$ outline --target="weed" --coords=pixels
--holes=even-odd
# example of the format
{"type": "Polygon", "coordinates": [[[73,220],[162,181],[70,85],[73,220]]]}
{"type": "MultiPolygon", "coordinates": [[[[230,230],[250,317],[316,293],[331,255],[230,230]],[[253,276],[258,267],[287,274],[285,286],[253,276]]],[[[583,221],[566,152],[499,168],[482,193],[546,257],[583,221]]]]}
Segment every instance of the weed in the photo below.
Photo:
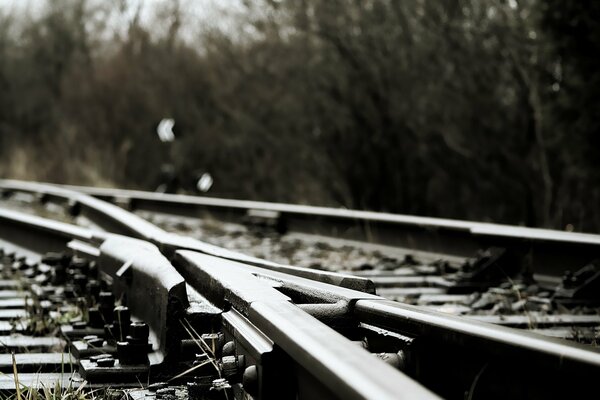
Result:
{"type": "Polygon", "coordinates": [[[27,315],[21,318],[15,319],[10,322],[14,331],[21,330],[30,335],[35,336],[43,336],[54,333],[63,325],[75,319],[81,319],[83,316],[83,310],[77,306],[71,305],[64,307],[58,311],[51,311],[44,308],[38,300],[34,298],[29,302],[30,297],[25,299],[27,303],[26,308],[27,315]]]}
{"type": "Polygon", "coordinates": [[[77,386],[73,386],[73,381],[69,379],[69,384],[63,387],[64,367],[64,363],[62,369],[61,378],[55,382],[53,386],[48,386],[43,382],[39,382],[28,386],[19,381],[19,377],[18,368],[14,353],[12,355],[13,378],[15,387],[15,393],[9,396],[3,397],[3,400],[102,400],[105,396],[96,396],[99,390],[105,391],[105,389],[97,389],[93,390],[87,387],[87,382],[83,381],[77,386]]]}

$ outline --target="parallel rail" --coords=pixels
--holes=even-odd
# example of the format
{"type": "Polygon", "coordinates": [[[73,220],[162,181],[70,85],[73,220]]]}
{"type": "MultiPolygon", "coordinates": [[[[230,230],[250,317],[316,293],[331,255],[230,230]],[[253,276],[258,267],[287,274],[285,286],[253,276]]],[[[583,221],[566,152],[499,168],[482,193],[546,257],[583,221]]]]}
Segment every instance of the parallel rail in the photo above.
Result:
{"type": "MultiPolygon", "coordinates": [[[[231,334],[247,343],[253,342],[244,335],[255,329],[264,333],[267,343],[275,344],[300,365],[312,376],[311,393],[319,393],[319,398],[392,399],[403,393],[408,398],[436,398],[433,394],[398,371],[374,357],[319,321],[292,305],[289,298],[262,282],[249,273],[245,276],[235,271],[235,266],[218,264],[228,261],[187,251],[181,253],[181,257],[205,257],[206,263],[194,269],[191,283],[221,307],[224,301],[233,302],[231,297],[224,293],[234,288],[239,297],[235,309],[248,319],[246,326],[236,327],[231,334]],[[276,331],[270,332],[266,327],[276,315],[295,315],[293,324],[275,325],[276,331]],[[201,273],[210,274],[212,287],[208,290],[205,280],[200,279],[201,273]],[[334,351],[345,355],[343,362],[336,358],[334,351]],[[317,364],[321,365],[318,371],[310,371],[317,364]],[[319,350],[313,346],[320,341],[322,346],[319,350]],[[295,337],[286,342],[282,337],[295,337]],[[268,309],[262,313],[256,309],[268,309]],[[263,321],[255,324],[256,319],[263,321]]],[[[162,356],[153,358],[159,367],[182,337],[168,339],[169,326],[176,325],[175,316],[169,317],[171,313],[181,313],[187,304],[186,290],[179,275],[151,244],[112,234],[99,234],[65,224],[9,211],[0,210],[0,237],[20,249],[30,250],[34,243],[36,252],[40,251],[39,243],[46,243],[45,251],[57,251],[69,243],[79,254],[89,256],[96,252],[88,250],[98,248],[97,258],[101,269],[120,283],[116,294],[126,291],[129,305],[134,315],[152,322],[152,336],[155,340],[156,352],[162,356]],[[24,229],[37,236],[35,241],[16,234],[24,229]],[[132,269],[132,275],[122,270],[123,266],[132,269]],[[148,300],[156,301],[156,306],[149,307],[148,300]],[[154,252],[151,258],[146,254],[154,252]],[[152,289],[156,294],[147,293],[152,289]]],[[[280,359],[276,364],[257,365],[262,369],[258,377],[277,375],[293,389],[283,387],[275,380],[260,383],[265,392],[254,393],[261,399],[298,398],[314,398],[298,395],[296,384],[299,378],[279,373],[279,369],[288,367],[288,374],[296,374],[295,370],[280,359]],[[263,366],[272,370],[262,372],[263,366]]],[[[192,309],[187,315],[192,321],[195,317],[192,309]]]]}
{"type": "Polygon", "coordinates": [[[297,205],[146,192],[142,191],[75,186],[66,187],[131,209],[199,217],[211,215],[219,220],[238,222],[262,212],[276,219],[279,229],[347,239],[437,253],[469,257],[482,248],[497,246],[515,249],[522,253],[527,253],[534,270],[544,274],[560,275],[567,269],[575,270],[595,259],[600,253],[600,235],[560,231],[496,224],[342,209],[297,205]]]}
{"type": "Polygon", "coordinates": [[[30,193],[39,196],[41,201],[52,201],[69,206],[75,213],[84,215],[100,227],[110,232],[127,235],[148,241],[157,245],[167,254],[172,254],[175,249],[189,249],[217,256],[295,275],[303,276],[317,280],[363,291],[373,293],[375,288],[368,279],[324,271],[319,271],[278,264],[221,248],[187,237],[171,234],[135,215],[111,204],[77,192],[43,184],[15,181],[0,181],[0,188],[6,192],[14,191],[30,193]]]}
{"type": "MultiPolygon", "coordinates": [[[[154,278],[132,278],[129,265],[138,265],[141,274],[158,277],[154,260],[134,261],[139,251],[127,250],[130,242],[151,252],[157,248],[175,268],[172,272],[185,278],[188,290],[204,297],[219,310],[220,331],[236,344],[236,357],[245,356],[250,362],[246,364],[244,386],[256,398],[434,398],[434,393],[451,398],[500,398],[521,393],[540,398],[581,395],[594,390],[594,378],[600,371],[600,353],[588,346],[452,316],[386,300],[372,294],[368,280],[280,265],[211,246],[196,240],[171,234],[115,206],[66,189],[5,180],[0,185],[4,191],[22,191],[35,194],[45,201],[54,201],[68,205],[111,233],[93,231],[8,211],[0,211],[0,238],[22,250],[39,253],[68,245],[77,253],[98,260],[103,270],[121,285],[121,290],[136,298],[140,289],[133,281],[157,282],[154,278]],[[398,358],[393,369],[349,340],[367,341],[369,350],[398,358]],[[131,242],[116,233],[137,237],[137,241],[131,242]],[[512,383],[509,388],[502,383],[508,380],[512,383]]],[[[529,251],[540,251],[550,243],[583,248],[592,254],[598,245],[593,235],[550,234],[517,238],[512,231],[509,242],[527,243],[529,251]]],[[[458,223],[440,223],[435,233],[431,233],[433,221],[421,221],[411,228],[435,236],[443,229],[456,230],[462,241],[477,240],[484,224],[470,230],[458,223]]],[[[408,220],[392,222],[380,216],[362,215],[373,224],[409,224],[408,220]]],[[[158,340],[163,360],[169,360],[169,340],[158,340]]],[[[327,217],[356,221],[357,215],[340,211],[339,215],[327,217]]],[[[201,316],[187,315],[201,326],[207,324],[201,316]]],[[[134,303],[133,312],[143,312],[143,303],[134,303]]],[[[160,321],[151,323],[157,330],[165,329],[160,321]]],[[[288,227],[293,226],[291,217],[285,217],[288,227]]],[[[176,308],[186,308],[182,299],[176,308]]]]}

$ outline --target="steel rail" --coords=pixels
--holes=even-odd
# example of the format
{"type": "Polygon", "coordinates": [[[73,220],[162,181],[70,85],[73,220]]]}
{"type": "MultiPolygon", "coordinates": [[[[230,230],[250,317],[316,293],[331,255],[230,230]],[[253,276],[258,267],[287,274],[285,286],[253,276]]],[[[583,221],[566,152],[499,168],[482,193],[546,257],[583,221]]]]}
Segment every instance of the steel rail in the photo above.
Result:
{"type": "Polygon", "coordinates": [[[0,189],[13,192],[23,192],[37,195],[44,201],[51,201],[67,205],[87,217],[100,227],[110,232],[126,235],[145,240],[155,244],[168,256],[172,256],[177,249],[188,249],[232,260],[260,266],[265,268],[305,277],[320,281],[371,293],[375,293],[375,286],[370,280],[350,275],[324,271],[317,271],[306,268],[284,265],[249,256],[205,243],[198,240],[169,233],[141,218],[117,206],[81,193],[49,185],[27,182],[7,180],[0,180],[0,189]]]}
{"type": "Polygon", "coordinates": [[[407,377],[385,363],[373,363],[373,355],[355,345],[326,325],[319,322],[291,302],[289,298],[257,278],[242,266],[236,263],[190,251],[177,251],[177,264],[186,266],[184,274],[190,283],[211,300],[225,307],[225,301],[230,303],[243,312],[253,324],[276,343],[316,381],[323,383],[328,390],[329,396],[346,399],[376,399],[431,398],[435,396],[407,377]]]}
{"type": "Polygon", "coordinates": [[[548,367],[559,369],[579,368],[583,366],[591,366],[596,371],[600,372],[600,351],[572,342],[567,347],[564,340],[549,338],[540,339],[539,335],[531,332],[507,328],[482,322],[440,313],[414,306],[386,300],[361,299],[354,304],[354,313],[359,320],[394,331],[421,337],[426,337],[447,345],[458,343],[474,352],[482,351],[495,356],[516,359],[529,362],[535,362],[548,367]]]}
{"type": "Polygon", "coordinates": [[[135,209],[179,215],[200,216],[207,214],[226,221],[240,222],[254,211],[273,213],[289,231],[300,232],[357,240],[365,242],[404,247],[416,250],[470,257],[478,250],[490,246],[514,248],[527,253],[536,272],[556,275],[561,274],[567,269],[579,269],[600,255],[600,235],[467,221],[321,207],[183,195],[157,193],[131,190],[100,188],[76,186],[65,186],[71,189],[135,209]]]}
{"type": "MultiPolygon", "coordinates": [[[[294,332],[296,311],[289,310],[278,302],[276,307],[271,307],[267,288],[272,287],[285,294],[306,292],[312,294],[308,304],[299,304],[297,299],[295,310],[303,310],[331,324],[340,321],[339,327],[349,326],[357,322],[399,333],[413,339],[413,344],[403,349],[410,362],[404,369],[408,374],[445,397],[457,397],[479,372],[482,365],[491,365],[489,371],[503,369],[485,377],[491,386],[500,385],[503,380],[510,380],[514,388],[531,391],[529,377],[552,377],[553,381],[546,391],[536,383],[540,396],[553,394],[584,393],[594,390],[594,378],[600,371],[600,352],[587,346],[542,336],[538,334],[466,319],[386,300],[379,297],[341,288],[326,292],[329,285],[233,262],[187,251],[177,251],[175,260],[179,271],[196,286],[201,286],[204,293],[216,292],[218,298],[238,309],[269,336],[279,338],[279,343],[302,361],[312,356],[289,349],[294,345],[294,336],[289,336],[289,332],[294,332]],[[260,288],[252,283],[252,276],[260,277],[260,288]],[[276,332],[283,327],[290,327],[288,333],[276,332]],[[269,317],[261,316],[261,312],[269,313],[269,317]],[[281,316],[270,314],[280,312],[281,316]]],[[[323,342],[314,345],[319,354],[331,354],[321,348],[323,342]]],[[[500,399],[509,392],[497,387],[497,395],[500,399]]],[[[310,342],[316,339],[304,338],[310,342]]]]}
{"type": "Polygon", "coordinates": [[[343,288],[333,288],[329,285],[256,267],[240,264],[236,267],[245,270],[270,281],[287,292],[306,292],[312,295],[312,302],[331,305],[341,301],[350,305],[349,312],[359,321],[413,337],[432,338],[445,346],[460,347],[474,353],[538,364],[559,369],[590,367],[592,371],[600,371],[600,350],[585,345],[540,335],[536,333],[500,326],[471,319],[447,314],[416,306],[390,301],[378,296],[363,293],[343,288]]]}
{"type": "MultiPolygon", "coordinates": [[[[274,271],[271,275],[280,279],[292,279],[284,276],[289,270],[273,268],[271,263],[234,253],[193,239],[168,233],[148,222],[116,206],[68,190],[40,184],[16,181],[0,181],[0,188],[7,190],[21,191],[49,196],[54,196],[63,201],[77,201],[86,206],[82,210],[86,210],[99,221],[109,221],[120,226],[121,231],[133,231],[136,235],[145,237],[151,242],[155,243],[171,258],[177,250],[190,250],[261,268],[267,276],[266,270],[274,271]]],[[[501,337],[509,337],[517,344],[513,347],[522,353],[522,359],[528,359],[535,353],[537,348],[550,350],[546,353],[559,360],[571,360],[576,364],[588,364],[589,360],[582,356],[581,349],[595,360],[598,358],[597,352],[585,347],[558,339],[542,337],[538,334],[517,331],[509,328],[485,324],[486,329],[481,329],[481,322],[463,319],[419,308],[392,302],[399,309],[406,307],[422,316],[435,315],[440,326],[455,327],[457,320],[461,321],[461,329],[448,328],[441,336],[447,339],[448,343],[461,344],[470,343],[468,332],[484,332],[478,338],[488,352],[495,353],[501,337]],[[550,347],[547,343],[553,343],[550,347]]],[[[383,298],[349,290],[345,294],[345,300],[352,302],[378,299],[376,304],[387,304],[383,298]]],[[[388,312],[389,321],[398,326],[406,326],[407,319],[402,317],[398,312],[388,312]]],[[[356,315],[371,318],[383,323],[385,318],[381,318],[382,314],[376,311],[380,306],[376,306],[370,313],[363,310],[356,315]]],[[[422,331],[409,329],[409,333],[419,335],[422,331]]],[[[308,291],[314,290],[315,284],[310,284],[314,287],[309,290],[307,283],[302,283],[308,291]]],[[[332,283],[322,279],[316,279],[322,283],[332,283]]],[[[418,323],[414,326],[429,326],[418,323]]],[[[306,276],[295,274],[301,278],[306,276]]]]}
{"type": "MultiPolygon", "coordinates": [[[[292,358],[298,367],[290,367],[288,373],[297,387],[291,398],[311,399],[313,393],[319,393],[319,398],[342,399],[387,399],[408,398],[433,399],[438,397],[418,383],[359,347],[329,327],[292,304],[290,299],[245,270],[246,266],[211,256],[189,251],[181,251],[176,254],[181,259],[202,263],[187,278],[189,283],[212,301],[223,307],[231,301],[231,294],[235,293],[239,301],[233,303],[263,334],[292,358]],[[223,269],[222,262],[231,263],[223,269]],[[308,381],[304,373],[312,376],[308,381]],[[303,373],[298,372],[299,367],[303,368],[303,373]]],[[[122,291],[119,287],[128,289],[128,302],[138,313],[154,323],[163,333],[157,333],[156,341],[163,351],[174,346],[176,338],[166,336],[176,316],[169,317],[173,296],[180,309],[187,304],[185,287],[181,278],[152,244],[112,234],[97,232],[17,212],[0,209],[0,238],[26,249],[37,248],[32,239],[26,240],[22,235],[14,236],[13,232],[27,230],[38,240],[43,239],[45,250],[58,250],[75,239],[99,246],[100,253],[96,255],[103,272],[111,276],[116,287],[116,295],[122,291]],[[163,288],[168,292],[161,294],[163,288]]],[[[286,368],[286,364],[270,365],[271,368],[286,368]]],[[[228,311],[227,319],[231,325],[232,317],[228,311]]],[[[91,368],[89,362],[84,362],[85,368],[91,368]]],[[[342,291],[349,290],[327,285],[342,291]]],[[[271,397],[258,398],[281,398],[275,394],[271,397]]],[[[265,382],[275,386],[278,382],[265,382]]],[[[313,283],[325,284],[308,280],[313,283]]]]}
{"type": "MultiPolygon", "coordinates": [[[[545,365],[564,372],[570,369],[588,371],[584,376],[589,376],[589,370],[596,372],[600,364],[600,354],[587,347],[557,339],[543,337],[539,335],[464,319],[411,306],[390,302],[376,296],[341,288],[332,288],[326,284],[288,275],[281,272],[239,264],[238,269],[247,269],[255,275],[259,275],[272,280],[295,292],[306,292],[323,303],[332,304],[342,299],[351,306],[349,310],[358,321],[383,327],[390,330],[423,338],[437,342],[443,345],[461,349],[466,353],[478,352],[483,355],[491,356],[502,359],[512,359],[530,365],[545,365]]],[[[216,264],[223,263],[228,264],[228,260],[211,261],[216,264]]],[[[177,243],[173,243],[172,247],[177,247],[177,243]]],[[[190,246],[179,246],[184,249],[190,246]]],[[[32,220],[37,217],[27,217],[32,220]]]]}
{"type": "Polygon", "coordinates": [[[130,305],[138,317],[150,325],[151,335],[156,345],[156,352],[152,359],[153,363],[160,364],[167,354],[171,343],[169,327],[177,317],[172,313],[179,314],[188,306],[186,287],[182,277],[162,254],[156,246],[147,242],[115,234],[95,231],[35,216],[0,208],[0,239],[13,245],[18,249],[25,250],[32,262],[39,262],[42,254],[50,252],[63,252],[69,247],[82,254],[99,262],[101,272],[113,281],[115,295],[127,295],[130,305]],[[137,291],[137,287],[146,288],[141,292],[137,291]]]}
{"type": "MultiPolygon", "coordinates": [[[[458,365],[466,366],[478,362],[485,363],[488,358],[497,361],[507,369],[511,368],[511,362],[517,362],[518,370],[523,373],[530,369],[554,372],[550,375],[557,386],[561,374],[578,384],[579,388],[589,389],[594,375],[598,373],[600,354],[595,350],[569,342],[539,336],[533,333],[524,332],[463,319],[414,307],[372,298],[368,294],[357,292],[355,297],[348,293],[342,295],[338,292],[336,296],[346,299],[348,306],[334,312],[348,313],[357,321],[415,337],[417,343],[409,352],[417,359],[428,360],[425,362],[417,361],[411,373],[419,379],[444,393],[440,387],[436,386],[435,377],[440,371],[433,368],[432,364],[445,365],[451,373],[459,371],[458,365]],[[449,364],[447,360],[455,357],[454,362],[449,364]],[[476,361],[469,362],[468,358],[476,361]]],[[[176,250],[185,249],[206,252],[206,248],[193,241],[174,235],[169,235],[155,240],[164,252],[170,256],[177,255],[176,250]]],[[[314,296],[319,297],[318,290],[314,291],[314,286],[320,286],[322,282],[305,283],[302,277],[283,277],[282,271],[265,270],[247,264],[244,268],[255,268],[253,274],[274,277],[282,282],[293,280],[298,292],[304,287],[314,296]]],[[[46,195],[50,192],[64,201],[74,197],[63,190],[53,189],[40,191],[46,195]]],[[[23,190],[21,185],[8,185],[4,182],[2,187],[19,187],[23,190]]],[[[438,379],[438,386],[442,381],[451,386],[448,380],[438,379]]],[[[37,192],[27,185],[24,191],[37,192]]],[[[233,261],[226,258],[221,258],[222,262],[233,261]]],[[[302,307],[310,312],[312,307],[302,307]]],[[[217,248],[211,251],[218,255],[217,248]]],[[[241,263],[252,264],[240,259],[241,263]]],[[[565,390],[563,385],[556,389],[565,390]]],[[[102,218],[119,218],[100,216],[102,218]]],[[[125,220],[119,223],[126,224],[125,220]]],[[[325,285],[321,288],[326,291],[325,285]]]]}

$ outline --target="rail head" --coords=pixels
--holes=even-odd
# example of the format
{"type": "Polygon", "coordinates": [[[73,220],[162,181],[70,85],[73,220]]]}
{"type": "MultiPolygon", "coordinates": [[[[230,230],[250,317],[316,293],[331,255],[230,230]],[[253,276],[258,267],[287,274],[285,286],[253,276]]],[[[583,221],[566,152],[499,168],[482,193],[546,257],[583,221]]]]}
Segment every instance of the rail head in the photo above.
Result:
{"type": "Polygon", "coordinates": [[[600,234],[569,232],[509,225],[468,221],[322,207],[225,199],[113,189],[82,187],[70,187],[76,190],[121,204],[126,203],[132,209],[171,214],[200,217],[208,215],[220,220],[239,222],[254,214],[277,214],[277,225],[287,226],[287,231],[332,238],[343,239],[388,246],[394,246],[419,251],[465,257],[473,257],[478,250],[496,246],[507,248],[526,255],[534,273],[559,276],[568,270],[577,270],[600,256],[600,234]]]}
{"type": "Polygon", "coordinates": [[[357,221],[361,221],[366,224],[383,223],[393,225],[413,226],[425,229],[436,230],[444,229],[467,233],[476,236],[498,236],[530,241],[565,242],[600,246],[600,235],[595,234],[572,232],[490,223],[485,223],[461,220],[428,217],[336,208],[230,199],[176,194],[161,193],[133,190],[65,185],[69,189],[110,200],[112,198],[127,199],[132,202],[141,201],[188,206],[237,210],[244,213],[249,210],[256,210],[264,212],[280,212],[283,216],[287,214],[357,221]]]}
{"type": "MultiPolygon", "coordinates": [[[[3,224],[4,234],[16,241],[20,237],[11,234],[13,228],[29,228],[48,238],[55,235],[58,246],[73,237],[92,247],[101,243],[97,257],[105,273],[125,291],[141,283],[148,287],[160,286],[153,293],[152,304],[162,310],[167,306],[164,314],[150,307],[147,295],[141,295],[135,300],[136,308],[147,308],[141,313],[160,329],[178,318],[168,316],[170,302],[174,299],[179,310],[185,308],[186,296],[184,278],[224,310],[223,322],[233,330],[252,327],[257,329],[244,335],[246,346],[255,346],[257,358],[282,348],[302,373],[297,377],[313,384],[320,383],[330,398],[398,398],[399,393],[412,397],[435,397],[430,391],[390,366],[376,362],[371,354],[353,344],[330,327],[314,318],[298,305],[284,289],[294,288],[311,293],[315,299],[327,292],[328,284],[321,282],[307,282],[301,277],[286,278],[284,271],[274,271],[228,259],[227,255],[208,248],[196,248],[192,245],[184,246],[171,235],[158,241],[169,250],[180,269],[180,277],[168,273],[172,268],[169,260],[161,255],[154,244],[103,233],[96,233],[57,222],[49,223],[38,217],[29,216],[25,218],[14,212],[0,212],[0,219],[12,222],[3,224]],[[193,250],[177,250],[188,247],[193,250]]],[[[357,324],[369,324],[377,328],[408,335],[415,343],[431,341],[461,350],[504,359],[517,359],[527,366],[548,368],[559,371],[582,372],[578,380],[595,376],[600,368],[600,354],[578,345],[488,324],[471,321],[385,300],[369,294],[332,286],[331,301],[344,300],[348,306],[339,308],[357,324]]],[[[170,341],[168,331],[164,331],[159,342],[167,347],[170,341]]]]}
{"type": "Polygon", "coordinates": [[[81,193],[51,185],[29,182],[6,180],[0,180],[0,189],[7,191],[13,191],[31,193],[41,196],[46,196],[46,200],[55,199],[60,203],[75,202],[80,205],[79,212],[83,213],[96,224],[110,232],[127,235],[150,242],[158,246],[164,254],[171,257],[177,249],[189,249],[233,260],[260,266],[264,268],[281,271],[287,273],[370,293],[374,293],[375,289],[373,283],[368,279],[326,271],[315,271],[310,269],[283,265],[249,256],[205,243],[198,240],[169,233],[140,217],[117,206],[81,193]]]}
{"type": "Polygon", "coordinates": [[[176,261],[185,277],[193,286],[199,285],[207,296],[229,302],[234,307],[241,310],[249,320],[278,346],[284,350],[306,373],[326,387],[331,398],[348,399],[395,399],[402,398],[421,399],[438,398],[434,394],[389,365],[383,362],[299,308],[277,290],[259,279],[243,267],[234,262],[227,261],[227,268],[223,266],[224,260],[191,251],[177,251],[176,261]]]}
{"type": "Polygon", "coordinates": [[[113,291],[116,297],[126,296],[128,307],[136,311],[136,316],[147,323],[150,327],[161,355],[160,362],[164,356],[179,345],[177,338],[178,326],[178,321],[185,316],[185,311],[189,306],[185,281],[166,258],[162,255],[154,245],[139,240],[122,237],[111,236],[101,244],[98,262],[101,271],[110,277],[113,283],[113,291]]]}
{"type": "Polygon", "coordinates": [[[454,345],[458,343],[472,352],[484,352],[496,357],[509,358],[534,365],[541,365],[561,370],[573,368],[590,371],[600,371],[600,350],[564,340],[547,337],[534,333],[490,324],[450,315],[406,304],[380,299],[382,300],[360,300],[355,303],[354,312],[357,318],[364,322],[402,333],[430,339],[448,345],[454,345]]]}
{"type": "Polygon", "coordinates": [[[39,262],[43,254],[49,252],[65,252],[69,247],[76,252],[80,251],[87,257],[91,256],[97,264],[98,269],[105,279],[113,283],[113,290],[116,297],[125,296],[135,317],[147,323],[155,346],[154,363],[160,363],[177,342],[176,333],[172,328],[188,307],[188,301],[185,282],[182,277],[162,254],[156,246],[148,242],[119,235],[93,231],[68,224],[14,211],[0,209],[0,239],[32,254],[37,255],[35,262],[39,262]]]}

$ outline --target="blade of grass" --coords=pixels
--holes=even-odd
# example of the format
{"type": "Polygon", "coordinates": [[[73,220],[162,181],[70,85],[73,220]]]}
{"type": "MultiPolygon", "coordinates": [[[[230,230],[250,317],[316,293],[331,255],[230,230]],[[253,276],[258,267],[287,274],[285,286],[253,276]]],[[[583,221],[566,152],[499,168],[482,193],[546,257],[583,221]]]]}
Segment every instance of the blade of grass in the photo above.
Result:
{"type": "Polygon", "coordinates": [[[22,400],[21,396],[21,392],[18,379],[17,365],[15,356],[14,352],[10,354],[12,355],[13,374],[15,385],[17,397],[17,400],[22,400]]]}
{"type": "Polygon", "coordinates": [[[174,377],[170,378],[167,382],[170,382],[186,375],[191,372],[195,371],[203,366],[213,362],[213,359],[209,359],[202,362],[195,366],[194,366],[179,374],[174,377]]]}
{"type": "Polygon", "coordinates": [[[181,319],[180,322],[183,327],[198,346],[200,350],[204,353],[211,362],[215,368],[219,376],[222,377],[220,369],[214,360],[216,359],[214,352],[213,353],[208,345],[197,332],[196,332],[188,321],[184,319],[185,322],[189,325],[190,329],[187,328],[181,319]],[[206,350],[203,349],[201,345],[205,347],[206,350]],[[195,333],[196,337],[193,337],[195,333]]]}
{"type": "Polygon", "coordinates": [[[52,394],[49,388],[47,388],[45,384],[42,383],[42,389],[44,393],[45,400],[52,400],[52,394]]]}

